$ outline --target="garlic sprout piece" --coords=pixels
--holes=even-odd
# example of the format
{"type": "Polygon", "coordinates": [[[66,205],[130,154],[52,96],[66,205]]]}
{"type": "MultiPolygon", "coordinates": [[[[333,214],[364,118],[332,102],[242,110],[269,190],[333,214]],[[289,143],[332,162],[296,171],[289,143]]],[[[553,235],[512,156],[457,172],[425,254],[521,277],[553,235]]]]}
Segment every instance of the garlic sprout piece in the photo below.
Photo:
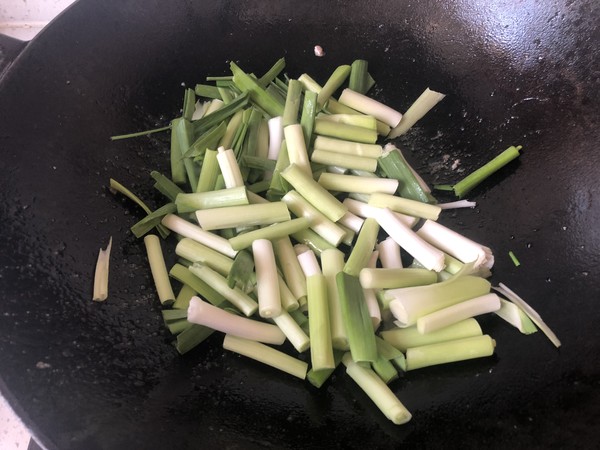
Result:
{"type": "Polygon", "coordinates": [[[462,235],[436,222],[430,220],[426,220],[422,227],[416,232],[419,236],[432,245],[465,263],[474,262],[473,269],[475,271],[481,267],[487,269],[491,269],[494,263],[494,257],[490,248],[477,243],[462,235]]]}
{"type": "Polygon", "coordinates": [[[505,285],[500,282],[498,287],[493,287],[493,289],[499,292],[522,309],[529,317],[550,340],[557,348],[561,346],[561,342],[555,334],[545,323],[537,312],[519,296],[505,285]]]}
{"type": "Polygon", "coordinates": [[[203,300],[195,295],[190,301],[187,318],[189,322],[205,326],[221,332],[256,341],[280,345],[285,341],[285,336],[281,330],[275,325],[270,324],[239,316],[212,305],[203,300]]]}
{"type": "Polygon", "coordinates": [[[106,300],[108,296],[108,286],[109,266],[110,254],[112,246],[112,237],[110,237],[106,249],[100,249],[97,260],[95,271],[93,293],[93,301],[101,302],[106,300]]]}

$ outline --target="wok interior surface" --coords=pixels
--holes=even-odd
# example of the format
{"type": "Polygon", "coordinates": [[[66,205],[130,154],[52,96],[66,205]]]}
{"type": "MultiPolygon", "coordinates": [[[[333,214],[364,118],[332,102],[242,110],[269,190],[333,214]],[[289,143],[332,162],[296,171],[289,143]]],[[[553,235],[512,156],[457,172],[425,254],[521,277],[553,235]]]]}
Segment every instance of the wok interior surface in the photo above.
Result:
{"type": "Polygon", "coordinates": [[[600,249],[598,90],[599,7],[596,1],[515,1],[177,2],[79,1],[24,49],[0,82],[0,211],[3,231],[0,247],[0,387],[45,447],[64,449],[152,448],[310,448],[391,447],[402,443],[422,447],[464,447],[573,448],[598,444],[599,406],[598,274],[600,249]],[[541,332],[525,337],[495,316],[480,318],[483,330],[498,341],[494,357],[413,371],[390,385],[414,416],[409,425],[393,426],[341,370],[321,389],[221,350],[222,336],[217,333],[200,347],[181,358],[169,342],[141,243],[128,230],[144,213],[106,188],[112,176],[157,207],[164,200],[152,190],[151,169],[168,173],[168,133],[112,143],[108,136],[165,125],[179,114],[184,89],[211,75],[227,75],[229,59],[258,75],[284,55],[290,78],[307,72],[322,84],[337,65],[365,58],[377,83],[373,95],[403,112],[427,86],[448,96],[397,144],[428,182],[454,182],[462,176],[449,167],[457,158],[467,174],[511,145],[523,145],[523,155],[470,194],[478,207],[446,214],[441,222],[492,248],[497,257],[492,282],[502,281],[528,300],[564,342],[557,351],[541,332]],[[93,270],[98,249],[106,244],[113,237],[108,300],[100,305],[91,301],[93,270]],[[523,265],[514,267],[507,251],[514,251],[523,265]],[[322,45],[326,57],[314,57],[313,45],[322,45]]]}

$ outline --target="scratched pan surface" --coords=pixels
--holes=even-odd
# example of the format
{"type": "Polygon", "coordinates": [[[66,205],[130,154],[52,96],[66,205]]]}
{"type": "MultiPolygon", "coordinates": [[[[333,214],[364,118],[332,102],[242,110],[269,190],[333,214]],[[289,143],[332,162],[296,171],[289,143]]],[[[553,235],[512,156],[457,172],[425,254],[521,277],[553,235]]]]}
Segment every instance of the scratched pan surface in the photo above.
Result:
{"type": "MultiPolygon", "coordinates": [[[[598,444],[599,408],[599,265],[600,243],[598,92],[599,7],[596,1],[536,1],[208,2],[114,1],[81,1],[68,10],[22,51],[0,81],[0,293],[0,387],[43,445],[51,449],[178,448],[335,448],[396,446],[478,448],[588,448],[598,444]],[[427,85],[449,96],[399,143],[428,182],[453,182],[461,175],[450,168],[455,159],[468,172],[513,144],[524,145],[521,157],[470,194],[478,208],[445,214],[441,221],[492,248],[497,256],[493,282],[503,281],[529,300],[564,342],[557,351],[541,333],[525,337],[494,316],[481,319],[482,328],[498,341],[494,357],[412,372],[390,385],[414,415],[407,426],[392,426],[340,370],[322,390],[221,350],[222,336],[214,336],[198,349],[181,358],[168,342],[141,244],[127,230],[143,213],[106,189],[110,176],[118,179],[157,206],[162,200],[152,191],[149,170],[167,171],[168,134],[118,142],[108,141],[110,135],[161,126],[179,113],[183,82],[190,86],[209,75],[227,74],[227,60],[236,60],[245,70],[262,73],[281,55],[288,59],[287,73],[294,78],[306,70],[322,83],[337,65],[364,57],[378,83],[373,95],[403,111],[427,85]],[[96,251],[113,235],[109,300],[100,305],[90,300],[96,251]],[[523,263],[517,269],[506,255],[512,249],[523,263]],[[327,51],[324,58],[315,57],[311,48],[318,43],[327,51]]],[[[5,49],[2,62],[9,63],[10,51],[5,49]]]]}

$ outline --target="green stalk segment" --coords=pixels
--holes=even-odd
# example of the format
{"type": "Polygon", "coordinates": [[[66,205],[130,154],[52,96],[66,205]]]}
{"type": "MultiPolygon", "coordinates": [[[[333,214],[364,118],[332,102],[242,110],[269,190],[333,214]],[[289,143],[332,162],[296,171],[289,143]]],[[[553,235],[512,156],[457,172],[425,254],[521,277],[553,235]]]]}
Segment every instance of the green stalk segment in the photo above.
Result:
{"type": "Polygon", "coordinates": [[[327,296],[329,300],[329,312],[331,335],[333,348],[345,351],[349,349],[348,339],[346,333],[343,322],[340,301],[340,297],[336,281],[336,275],[343,270],[344,264],[344,253],[337,249],[327,249],[321,253],[322,271],[327,283],[327,296]]]}
{"type": "Polygon", "coordinates": [[[346,372],[371,399],[390,421],[398,425],[408,422],[412,416],[409,412],[387,385],[373,370],[369,369],[354,361],[347,353],[343,358],[343,362],[346,366],[346,372]]]}
{"type": "Polygon", "coordinates": [[[396,212],[416,217],[433,220],[437,220],[441,212],[441,208],[439,206],[404,198],[394,195],[379,193],[373,193],[369,199],[369,205],[382,208],[388,208],[396,212]]]}
{"type": "Polygon", "coordinates": [[[160,240],[156,235],[147,235],[144,239],[144,243],[147,251],[147,255],[152,275],[160,301],[163,306],[170,306],[175,302],[175,297],[170,282],[161,247],[160,240]]]}
{"type": "Polygon", "coordinates": [[[308,364],[273,348],[261,343],[228,335],[226,335],[223,344],[223,348],[253,359],[273,367],[297,377],[301,379],[305,379],[308,368],[308,364]]]}
{"type": "MultiPolygon", "coordinates": [[[[336,369],[325,369],[316,371],[312,368],[308,371],[306,379],[315,387],[320,388],[329,378],[333,373],[336,369]]],[[[335,350],[335,348],[333,352],[334,356],[334,363],[336,367],[341,363],[343,356],[345,352],[341,350],[335,350]]]]}
{"type": "Polygon", "coordinates": [[[207,231],[242,226],[263,225],[267,225],[275,223],[289,221],[291,217],[286,205],[284,202],[274,202],[270,203],[242,205],[196,210],[196,217],[201,228],[207,231]]]}
{"type": "Polygon", "coordinates": [[[175,203],[177,207],[177,213],[180,214],[196,211],[202,209],[207,209],[234,206],[248,205],[249,203],[245,187],[242,186],[233,188],[193,193],[185,193],[179,194],[176,198],[175,203]]]}
{"type": "Polygon", "coordinates": [[[225,276],[231,271],[234,261],[227,256],[200,243],[189,238],[183,238],[178,243],[175,249],[175,253],[180,257],[185,259],[193,263],[198,262],[207,265],[221,274],[225,276]]]}
{"type": "Polygon", "coordinates": [[[422,316],[469,299],[484,295],[490,292],[490,283],[483,278],[467,275],[468,276],[455,277],[443,282],[430,285],[396,289],[387,291],[386,296],[396,297],[389,304],[390,309],[398,321],[405,327],[416,323],[417,319],[422,316]]]}
{"type": "Polygon", "coordinates": [[[233,80],[236,86],[243,92],[248,92],[251,100],[268,114],[272,117],[283,115],[284,109],[283,105],[280,103],[271,95],[254,79],[247,74],[233,62],[231,62],[230,66],[233,76],[233,80]]]}
{"type": "Polygon", "coordinates": [[[490,356],[494,353],[495,341],[488,335],[477,336],[449,341],[417,347],[407,348],[406,355],[407,370],[413,370],[434,365],[442,364],[472,359],[482,357],[490,356]]]}
{"type": "Polygon", "coordinates": [[[285,170],[281,172],[281,176],[304,198],[327,217],[334,222],[338,221],[347,211],[346,207],[340,202],[301,168],[294,164],[290,164],[285,170]]]}
{"type": "Polygon", "coordinates": [[[426,269],[400,268],[372,268],[364,267],[360,272],[359,276],[362,286],[367,289],[391,289],[434,284],[437,280],[437,273],[426,269]]]}
{"type": "Polygon", "coordinates": [[[415,326],[404,328],[396,328],[381,332],[381,338],[399,350],[405,353],[408,348],[417,347],[442,342],[482,335],[482,331],[476,319],[471,318],[454,324],[440,330],[425,334],[421,334],[415,326]]]}
{"type": "Polygon", "coordinates": [[[194,292],[215,306],[219,306],[226,302],[226,298],[218,292],[210,285],[195,275],[186,267],[180,264],[175,264],[169,272],[169,275],[184,284],[189,286],[194,292]]]}
{"type": "Polygon", "coordinates": [[[298,113],[300,105],[302,93],[303,88],[302,83],[297,80],[289,80],[288,87],[285,105],[283,115],[283,126],[285,126],[298,123],[298,113]]]}
{"type": "Polygon", "coordinates": [[[161,221],[166,215],[176,212],[176,205],[172,203],[167,203],[149,214],[131,227],[131,231],[138,239],[147,233],[155,226],[160,233],[162,231],[161,221]]]}
{"type": "Polygon", "coordinates": [[[463,198],[468,193],[483,181],[504,166],[519,156],[522,146],[511,146],[499,155],[475,171],[453,186],[454,192],[459,198],[463,198]]]}
{"type": "Polygon", "coordinates": [[[351,70],[351,66],[347,65],[343,65],[336,68],[321,90],[319,91],[317,101],[320,108],[322,108],[333,94],[346,80],[350,74],[351,70]]]}
{"type": "Polygon", "coordinates": [[[298,218],[279,223],[255,230],[244,233],[229,239],[231,247],[235,250],[241,250],[250,246],[255,239],[270,239],[268,240],[278,239],[308,228],[310,224],[309,220],[305,218],[298,218]]]}
{"type": "Polygon", "coordinates": [[[368,177],[364,177],[353,175],[346,175],[330,173],[322,173],[317,183],[327,190],[342,192],[369,194],[380,192],[393,194],[396,190],[398,186],[398,181],[393,179],[368,177]]]}
{"type": "Polygon", "coordinates": [[[352,155],[346,155],[342,153],[327,151],[326,150],[314,149],[311,157],[311,161],[323,164],[343,167],[349,169],[366,170],[364,171],[374,172],[377,168],[378,163],[376,158],[371,158],[352,155]]]}
{"type": "Polygon", "coordinates": [[[374,362],[377,358],[377,351],[374,332],[370,315],[364,297],[363,291],[359,281],[358,277],[350,275],[342,271],[336,275],[336,281],[340,298],[340,302],[342,317],[347,335],[350,349],[353,359],[358,362],[374,362]]]}
{"type": "Polygon", "coordinates": [[[224,277],[209,267],[199,263],[195,263],[188,268],[190,272],[195,275],[229,301],[248,317],[254,314],[258,308],[257,302],[238,288],[230,288],[225,277],[224,277]]]}
{"type": "Polygon", "coordinates": [[[274,251],[278,265],[282,272],[285,281],[290,290],[293,294],[296,300],[306,297],[307,293],[306,286],[306,279],[298,260],[293,245],[288,235],[281,238],[273,240],[273,245],[274,251]]]}
{"type": "Polygon", "coordinates": [[[331,336],[329,314],[329,308],[327,294],[327,285],[325,277],[321,274],[316,274],[307,277],[307,295],[311,359],[312,367],[315,371],[335,368],[331,336]]]}
{"type": "Polygon", "coordinates": [[[304,139],[306,143],[310,143],[312,138],[314,128],[314,124],[317,108],[317,93],[310,91],[305,91],[304,95],[304,99],[300,123],[302,127],[304,135],[304,139]]]}
{"type": "Polygon", "coordinates": [[[384,153],[379,159],[379,165],[383,173],[389,178],[398,180],[399,182],[397,193],[401,197],[427,203],[431,200],[423,189],[398,149],[392,146],[384,148],[384,153]]]}
{"type": "Polygon", "coordinates": [[[376,243],[379,230],[379,225],[375,219],[371,218],[367,218],[364,222],[352,251],[344,267],[344,272],[355,277],[358,276],[362,269],[366,267],[368,263],[376,243]]]}
{"type": "Polygon", "coordinates": [[[383,150],[381,146],[376,144],[367,144],[338,139],[330,138],[323,136],[317,136],[314,142],[314,148],[317,149],[330,151],[348,155],[360,156],[370,158],[379,158],[382,154],[383,150]]]}
{"type": "Polygon", "coordinates": [[[182,355],[191,350],[209,337],[214,331],[213,329],[203,326],[195,324],[191,324],[191,326],[177,335],[176,348],[178,352],[182,355]]]}
{"type": "Polygon", "coordinates": [[[168,178],[162,174],[156,171],[152,171],[151,176],[155,181],[154,187],[160,192],[168,198],[170,202],[174,202],[177,195],[184,192],[181,188],[174,183],[168,178]]]}
{"type": "Polygon", "coordinates": [[[315,121],[314,133],[319,135],[346,140],[370,144],[375,144],[377,140],[377,131],[371,129],[358,126],[339,123],[317,117],[315,121]]]}
{"type": "Polygon", "coordinates": [[[364,60],[355,60],[352,64],[348,86],[351,90],[355,91],[361,94],[365,94],[368,90],[368,83],[369,79],[368,74],[368,62],[364,60]]]}

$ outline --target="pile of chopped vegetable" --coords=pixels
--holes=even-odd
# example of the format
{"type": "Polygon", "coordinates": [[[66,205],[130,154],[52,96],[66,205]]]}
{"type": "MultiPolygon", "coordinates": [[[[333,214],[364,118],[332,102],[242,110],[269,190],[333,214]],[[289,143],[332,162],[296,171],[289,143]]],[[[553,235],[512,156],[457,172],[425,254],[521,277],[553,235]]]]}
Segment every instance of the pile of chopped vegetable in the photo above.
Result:
{"type": "MultiPolygon", "coordinates": [[[[281,59],[263,76],[246,73],[232,61],[230,76],[207,78],[207,82],[186,90],[181,117],[173,119],[169,127],[171,134],[170,175],[151,172],[155,187],[169,202],[153,211],[123,185],[111,179],[110,187],[138,203],[148,214],[130,229],[144,241],[164,320],[180,353],[185,354],[216,331],[225,334],[222,348],[255,359],[321,388],[339,364],[395,425],[407,422],[412,416],[389,386],[400,374],[424,367],[493,355],[496,342],[483,332],[474,316],[493,312],[526,334],[542,329],[557,347],[561,343],[529,305],[503,284],[493,288],[488,280],[495,259],[490,249],[436,222],[445,209],[474,206],[466,200],[439,205],[426,184],[392,143],[379,143],[405,133],[445,96],[427,88],[404,115],[366,95],[375,83],[363,59],[336,68],[322,87],[306,73],[293,80],[284,75],[285,61],[281,59]],[[178,263],[167,269],[160,239],[172,232],[176,234],[178,263]],[[281,345],[288,340],[293,351],[283,352],[281,345]],[[180,286],[176,296],[171,285],[174,279],[180,286]]],[[[488,176],[518,156],[521,147],[511,147],[457,184],[440,186],[462,197],[488,176]]],[[[94,299],[107,298],[108,259],[104,251],[97,276],[100,288],[94,299]]],[[[149,132],[114,137],[139,136],[149,132]]]]}

